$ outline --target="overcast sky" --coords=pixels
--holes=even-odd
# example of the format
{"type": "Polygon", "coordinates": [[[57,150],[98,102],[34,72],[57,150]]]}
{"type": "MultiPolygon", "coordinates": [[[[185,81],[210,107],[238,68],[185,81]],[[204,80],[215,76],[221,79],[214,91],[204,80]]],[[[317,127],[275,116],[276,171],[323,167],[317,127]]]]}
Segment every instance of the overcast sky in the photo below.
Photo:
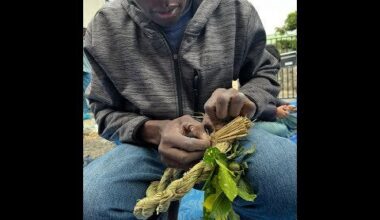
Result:
{"type": "Polygon", "coordinates": [[[297,10],[297,0],[248,0],[255,8],[257,10],[266,31],[267,35],[274,34],[275,30],[275,27],[282,27],[286,18],[289,13],[297,10]]]}

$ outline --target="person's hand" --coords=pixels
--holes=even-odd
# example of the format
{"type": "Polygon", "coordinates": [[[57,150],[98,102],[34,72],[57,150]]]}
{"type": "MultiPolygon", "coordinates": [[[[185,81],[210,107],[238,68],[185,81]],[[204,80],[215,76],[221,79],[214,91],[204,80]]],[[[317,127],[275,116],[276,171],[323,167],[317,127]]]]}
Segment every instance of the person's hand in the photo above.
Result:
{"type": "Polygon", "coordinates": [[[204,105],[205,115],[202,123],[211,131],[220,129],[223,125],[232,119],[238,116],[245,116],[251,118],[255,113],[257,109],[255,103],[250,100],[247,96],[235,89],[231,88],[229,89],[219,88],[214,91],[212,95],[204,105]]]}
{"type": "Polygon", "coordinates": [[[293,112],[297,111],[297,108],[294,106],[290,105],[286,105],[285,108],[285,110],[289,112],[293,112]]]}
{"type": "Polygon", "coordinates": [[[169,167],[184,169],[190,168],[202,159],[205,149],[210,146],[210,138],[205,131],[203,125],[188,115],[186,115],[179,118],[170,121],[165,124],[160,132],[160,142],[158,148],[160,154],[161,160],[164,163],[169,167]]]}
{"type": "Polygon", "coordinates": [[[283,118],[286,118],[289,114],[289,113],[287,109],[287,105],[283,105],[278,107],[277,106],[276,117],[281,119],[283,118]]]}

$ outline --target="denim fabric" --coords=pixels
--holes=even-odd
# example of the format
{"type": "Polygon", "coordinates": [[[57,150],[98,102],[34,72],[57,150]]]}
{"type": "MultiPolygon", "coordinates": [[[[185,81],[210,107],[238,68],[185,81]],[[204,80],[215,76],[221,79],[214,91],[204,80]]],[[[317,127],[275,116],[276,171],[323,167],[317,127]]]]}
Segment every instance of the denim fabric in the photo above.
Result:
{"type": "Polygon", "coordinates": [[[259,128],[265,130],[270,133],[283,137],[288,138],[296,134],[297,132],[297,113],[290,113],[289,116],[283,119],[278,119],[274,122],[264,121],[259,121],[255,123],[257,128],[259,128]]]}
{"type": "MultiPolygon", "coordinates": [[[[84,168],[83,205],[84,220],[127,219],[135,219],[133,215],[133,208],[137,200],[145,197],[145,191],[151,181],[159,180],[164,171],[165,167],[160,161],[156,150],[127,144],[122,144],[93,161],[84,168]]],[[[269,133],[259,128],[250,129],[250,133],[241,143],[246,146],[256,145],[256,153],[248,160],[249,168],[246,178],[257,195],[255,202],[248,202],[239,198],[235,199],[233,207],[242,219],[264,220],[269,219],[274,220],[278,219],[285,220],[296,219],[296,187],[296,145],[289,140],[269,133]]]]}

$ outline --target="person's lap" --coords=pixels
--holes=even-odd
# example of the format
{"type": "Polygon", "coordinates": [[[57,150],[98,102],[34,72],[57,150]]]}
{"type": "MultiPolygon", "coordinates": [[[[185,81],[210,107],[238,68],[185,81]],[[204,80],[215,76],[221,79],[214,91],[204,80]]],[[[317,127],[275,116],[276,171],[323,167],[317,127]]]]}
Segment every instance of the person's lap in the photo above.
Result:
{"type": "Polygon", "coordinates": [[[270,133],[278,136],[287,138],[290,134],[292,132],[290,132],[285,124],[277,122],[259,121],[260,122],[256,122],[256,127],[266,131],[270,133]]]}
{"type": "Polygon", "coordinates": [[[252,157],[248,159],[248,163],[249,167],[246,178],[253,188],[254,191],[257,196],[254,202],[243,201],[240,197],[234,200],[234,210],[244,219],[268,219],[272,220],[279,219],[283,220],[292,219],[296,219],[297,182],[296,161],[296,145],[288,139],[271,134],[264,130],[256,128],[252,130],[248,136],[240,143],[247,147],[254,145],[256,146],[256,150],[252,157]]]}
{"type": "MultiPolygon", "coordinates": [[[[84,182],[83,197],[84,219],[134,219],[133,214],[133,208],[137,200],[145,197],[145,191],[151,181],[159,180],[165,168],[165,167],[160,161],[156,150],[131,145],[127,144],[123,144],[116,147],[106,154],[92,162],[84,168],[84,182]]],[[[252,129],[248,137],[241,141],[244,146],[256,145],[256,152],[249,160],[249,171],[247,174],[247,179],[252,185],[257,197],[253,203],[244,201],[239,198],[234,201],[234,210],[244,219],[296,219],[296,146],[288,140],[271,134],[261,129],[252,129]]]]}
{"type": "Polygon", "coordinates": [[[137,200],[145,197],[145,191],[151,181],[160,179],[165,168],[158,158],[156,150],[152,149],[144,148],[132,145],[123,144],[116,147],[104,155],[96,159],[86,166],[83,171],[83,212],[85,220],[112,219],[135,219],[132,214],[134,206],[137,200]]]}

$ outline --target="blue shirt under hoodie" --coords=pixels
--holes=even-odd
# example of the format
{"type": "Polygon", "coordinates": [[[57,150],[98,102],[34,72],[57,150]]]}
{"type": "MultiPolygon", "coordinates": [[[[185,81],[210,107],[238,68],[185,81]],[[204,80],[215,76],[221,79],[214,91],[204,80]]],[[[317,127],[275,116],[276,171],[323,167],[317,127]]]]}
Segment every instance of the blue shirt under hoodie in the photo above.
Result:
{"type": "Polygon", "coordinates": [[[191,19],[192,18],[194,13],[192,9],[192,0],[188,0],[187,6],[186,7],[177,23],[175,25],[167,27],[162,27],[162,31],[163,30],[168,41],[168,42],[174,51],[172,52],[178,53],[179,48],[183,35],[188,23],[191,19]]]}

